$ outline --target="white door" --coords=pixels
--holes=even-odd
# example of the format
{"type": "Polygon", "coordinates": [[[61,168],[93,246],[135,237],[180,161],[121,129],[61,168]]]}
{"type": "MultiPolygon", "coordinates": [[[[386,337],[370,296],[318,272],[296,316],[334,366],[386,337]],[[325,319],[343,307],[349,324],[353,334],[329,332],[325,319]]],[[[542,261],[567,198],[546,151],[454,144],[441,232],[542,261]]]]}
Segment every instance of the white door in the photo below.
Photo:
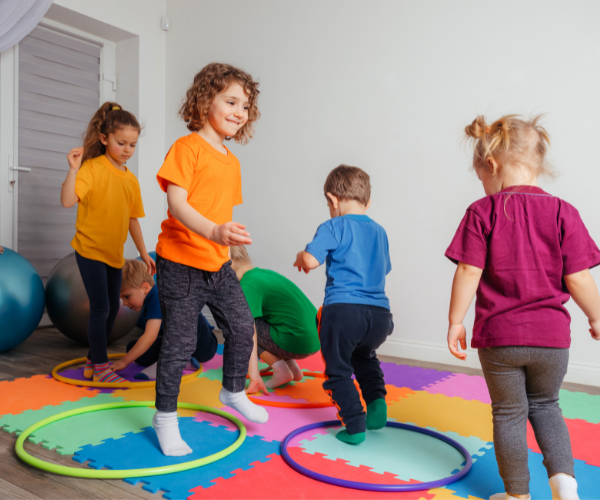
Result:
{"type": "Polygon", "coordinates": [[[18,49],[18,153],[16,157],[19,169],[15,196],[17,196],[17,251],[32,263],[44,281],[55,264],[61,259],[73,251],[70,245],[74,232],[77,207],[66,209],[60,205],[60,190],[68,169],[66,155],[71,148],[80,146],[89,121],[100,105],[100,43],[89,41],[46,27],[39,26],[20,43],[18,49]]]}

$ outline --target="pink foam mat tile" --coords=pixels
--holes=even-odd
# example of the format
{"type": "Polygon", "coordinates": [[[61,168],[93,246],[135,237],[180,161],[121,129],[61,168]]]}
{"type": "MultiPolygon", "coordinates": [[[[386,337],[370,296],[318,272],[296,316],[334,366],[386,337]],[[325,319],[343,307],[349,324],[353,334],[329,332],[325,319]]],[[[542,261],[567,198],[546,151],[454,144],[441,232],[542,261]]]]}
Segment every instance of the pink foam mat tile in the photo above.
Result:
{"type": "Polygon", "coordinates": [[[487,404],[491,404],[490,395],[484,377],[478,376],[472,376],[464,374],[454,374],[454,375],[431,385],[423,389],[426,392],[433,394],[442,394],[451,397],[459,397],[465,400],[476,400],[487,404]]]}
{"type": "MultiPolygon", "coordinates": [[[[221,409],[240,419],[246,427],[248,436],[260,436],[266,441],[283,441],[288,434],[294,430],[305,425],[317,422],[336,419],[336,411],[334,407],[307,409],[295,409],[272,407],[265,407],[269,415],[269,421],[265,424],[258,424],[249,421],[235,410],[229,407],[225,407],[221,409]]],[[[197,421],[201,421],[209,422],[213,425],[226,427],[228,430],[235,431],[237,427],[233,423],[222,417],[213,414],[200,412],[193,418],[197,421]]],[[[320,429],[316,429],[309,432],[309,436],[303,436],[302,439],[310,439],[310,435],[314,435],[319,433],[320,429]]]]}

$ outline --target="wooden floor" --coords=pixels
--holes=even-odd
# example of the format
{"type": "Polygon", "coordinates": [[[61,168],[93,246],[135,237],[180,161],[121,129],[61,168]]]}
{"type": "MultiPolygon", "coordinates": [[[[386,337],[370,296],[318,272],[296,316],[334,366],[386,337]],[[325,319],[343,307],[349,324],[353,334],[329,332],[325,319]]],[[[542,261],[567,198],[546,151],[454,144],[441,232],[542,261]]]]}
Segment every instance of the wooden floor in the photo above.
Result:
{"type": "MultiPolygon", "coordinates": [[[[19,499],[132,499],[145,498],[159,500],[163,497],[160,493],[152,494],[142,489],[142,484],[132,486],[122,480],[102,480],[73,478],[46,473],[22,463],[16,456],[14,450],[16,435],[0,431],[0,500],[19,499]]],[[[6,353],[0,353],[0,380],[12,380],[33,375],[50,373],[51,369],[58,364],[67,360],[83,357],[87,354],[87,348],[73,342],[62,335],[55,329],[38,329],[28,340],[16,348],[6,353]]],[[[481,376],[481,370],[417,361],[386,356],[379,357],[383,361],[481,376]]],[[[25,448],[31,454],[46,461],[76,467],[85,467],[71,460],[71,456],[62,456],[39,445],[27,442],[25,448]]],[[[124,352],[126,344],[137,335],[133,333],[108,347],[110,353],[124,352]]],[[[595,394],[600,394],[600,388],[573,384],[564,384],[563,388],[595,394]]]]}

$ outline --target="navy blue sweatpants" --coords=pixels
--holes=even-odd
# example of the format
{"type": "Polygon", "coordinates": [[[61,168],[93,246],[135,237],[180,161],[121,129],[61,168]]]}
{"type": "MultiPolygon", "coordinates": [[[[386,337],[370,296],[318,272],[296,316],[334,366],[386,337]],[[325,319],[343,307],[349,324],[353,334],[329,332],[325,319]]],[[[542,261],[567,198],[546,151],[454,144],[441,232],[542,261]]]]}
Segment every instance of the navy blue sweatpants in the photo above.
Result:
{"type": "Polygon", "coordinates": [[[323,385],[324,389],[331,397],[338,409],[338,416],[349,434],[353,434],[366,431],[366,415],[363,409],[359,395],[352,378],[353,372],[360,387],[364,399],[367,405],[379,398],[385,398],[387,393],[380,363],[376,355],[376,351],[393,331],[392,315],[388,309],[376,306],[356,304],[337,303],[322,307],[319,334],[322,354],[325,364],[326,379],[323,385]]]}

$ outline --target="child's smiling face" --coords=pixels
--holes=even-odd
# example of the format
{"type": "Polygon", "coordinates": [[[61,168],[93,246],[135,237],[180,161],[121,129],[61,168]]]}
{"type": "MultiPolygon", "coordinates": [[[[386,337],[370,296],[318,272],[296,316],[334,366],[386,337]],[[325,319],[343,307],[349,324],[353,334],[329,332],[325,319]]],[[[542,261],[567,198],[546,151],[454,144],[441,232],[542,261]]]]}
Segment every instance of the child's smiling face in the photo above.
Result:
{"type": "Polygon", "coordinates": [[[248,97],[239,83],[234,83],[222,92],[216,95],[209,109],[208,116],[208,120],[213,129],[223,136],[232,137],[247,123],[249,104],[248,97]]]}

